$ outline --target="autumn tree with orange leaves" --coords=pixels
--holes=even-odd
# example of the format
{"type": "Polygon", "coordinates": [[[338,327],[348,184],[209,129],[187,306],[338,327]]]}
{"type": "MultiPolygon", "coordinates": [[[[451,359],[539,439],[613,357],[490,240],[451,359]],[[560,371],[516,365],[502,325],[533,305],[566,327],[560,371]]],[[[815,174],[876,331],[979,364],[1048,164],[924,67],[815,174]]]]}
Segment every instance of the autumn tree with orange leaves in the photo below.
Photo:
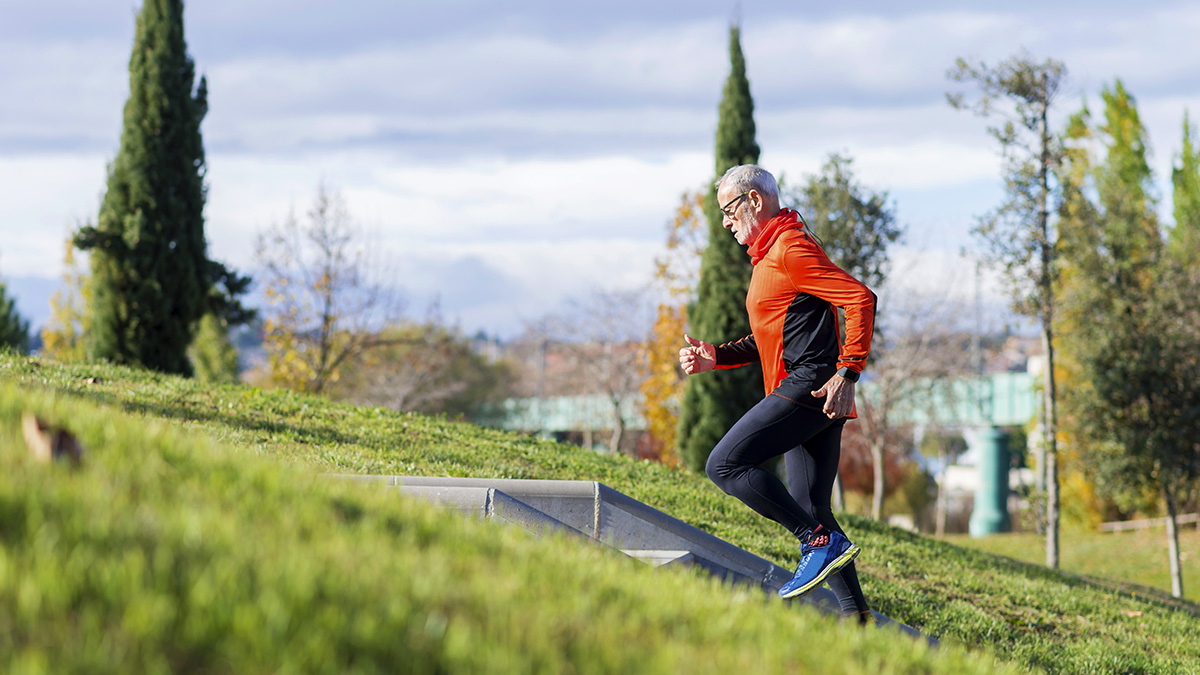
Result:
{"type": "Polygon", "coordinates": [[[687,304],[694,299],[699,276],[700,263],[706,240],[706,222],[703,216],[704,192],[696,191],[683,193],[673,219],[668,222],[667,252],[656,261],[655,279],[664,299],[657,307],[655,324],[645,347],[646,374],[641,386],[643,413],[651,438],[662,462],[674,466],[681,462],[676,452],[676,437],[680,405],[685,379],[678,367],[678,352],[687,324],[687,304]]]}

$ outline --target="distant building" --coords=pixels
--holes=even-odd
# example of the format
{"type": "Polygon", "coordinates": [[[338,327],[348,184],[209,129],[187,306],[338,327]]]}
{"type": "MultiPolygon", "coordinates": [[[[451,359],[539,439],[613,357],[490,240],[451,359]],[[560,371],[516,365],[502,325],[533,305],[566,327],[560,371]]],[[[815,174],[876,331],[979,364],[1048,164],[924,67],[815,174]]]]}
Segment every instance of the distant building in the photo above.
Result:
{"type": "Polygon", "coordinates": [[[507,430],[533,434],[606,452],[618,451],[637,456],[644,454],[640,450],[647,442],[647,424],[640,412],[640,395],[628,395],[620,398],[618,407],[613,405],[612,399],[604,395],[588,395],[513,398],[503,401],[504,414],[498,422],[499,427],[507,430]],[[619,421],[623,429],[620,448],[611,448],[611,437],[619,421]]]}

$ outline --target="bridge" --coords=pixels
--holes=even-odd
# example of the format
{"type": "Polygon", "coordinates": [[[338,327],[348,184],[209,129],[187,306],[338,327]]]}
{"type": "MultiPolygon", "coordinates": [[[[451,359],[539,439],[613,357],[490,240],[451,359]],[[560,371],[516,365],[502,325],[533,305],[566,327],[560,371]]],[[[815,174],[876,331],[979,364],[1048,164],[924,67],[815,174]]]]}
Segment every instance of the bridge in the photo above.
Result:
{"type": "MultiPolygon", "coordinates": [[[[899,421],[920,425],[938,424],[944,426],[979,427],[987,426],[1000,427],[1025,425],[1037,412],[1038,400],[1036,375],[1022,372],[991,373],[981,378],[963,378],[947,381],[920,380],[911,388],[922,395],[911,397],[899,410],[899,421]]],[[[644,431],[647,425],[640,411],[641,394],[629,394],[619,398],[619,408],[615,408],[608,395],[584,395],[514,398],[504,401],[496,423],[503,429],[555,435],[574,433],[602,433],[613,428],[618,409],[627,430],[644,431]]],[[[879,394],[867,375],[857,388],[861,399],[870,402],[879,394]]]]}
{"type": "MultiPolygon", "coordinates": [[[[890,415],[897,425],[911,424],[917,427],[935,426],[960,429],[968,445],[967,454],[977,466],[979,475],[970,525],[971,535],[978,536],[1005,531],[1011,526],[1008,507],[1010,459],[1007,434],[1001,428],[1024,425],[1038,413],[1039,399],[1036,375],[1026,372],[1001,372],[978,377],[967,377],[950,380],[919,379],[906,385],[907,395],[901,397],[890,415]]],[[[606,433],[614,429],[619,414],[625,431],[644,433],[647,424],[640,412],[640,395],[627,395],[619,399],[619,406],[614,406],[611,398],[601,395],[583,395],[511,399],[504,402],[499,422],[502,428],[566,440],[573,435],[587,447],[593,447],[595,439],[602,445],[607,442],[606,433]]],[[[869,403],[881,396],[879,385],[865,376],[858,389],[859,400],[869,403]]]]}

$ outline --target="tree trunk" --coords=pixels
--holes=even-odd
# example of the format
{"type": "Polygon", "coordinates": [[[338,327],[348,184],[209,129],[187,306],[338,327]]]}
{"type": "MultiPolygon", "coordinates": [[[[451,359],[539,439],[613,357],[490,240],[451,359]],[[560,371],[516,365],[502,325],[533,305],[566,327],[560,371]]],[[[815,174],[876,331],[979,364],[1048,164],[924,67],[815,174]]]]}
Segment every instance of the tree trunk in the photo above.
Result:
{"type": "Polygon", "coordinates": [[[1043,332],[1043,342],[1046,349],[1045,396],[1046,421],[1044,432],[1044,453],[1046,477],[1046,542],[1047,566],[1053,569],[1059,568],[1059,492],[1058,459],[1056,440],[1056,403],[1052,334],[1048,324],[1043,332]]]}
{"type": "Polygon", "coordinates": [[[941,479],[938,483],[938,488],[936,504],[935,533],[936,537],[944,537],[947,518],[947,490],[946,486],[949,461],[949,457],[944,455],[942,459],[942,468],[941,479]]]}
{"type": "Polygon", "coordinates": [[[835,477],[832,494],[833,508],[839,511],[845,511],[845,506],[844,487],[840,477],[840,471],[835,477]]]}
{"type": "Polygon", "coordinates": [[[1047,534],[1046,547],[1048,568],[1055,569],[1059,567],[1059,493],[1058,462],[1056,439],[1057,421],[1053,334],[1054,296],[1053,279],[1053,246],[1050,238],[1049,215],[1051,152],[1052,137],[1049,130],[1047,101],[1040,111],[1041,159],[1039,170],[1039,216],[1041,259],[1040,289],[1042,314],[1043,342],[1046,357],[1045,370],[1045,456],[1047,509],[1046,516],[1047,534]]]}
{"type": "Polygon", "coordinates": [[[614,454],[620,452],[620,445],[623,434],[623,426],[619,422],[614,429],[610,440],[611,450],[614,454]]]}
{"type": "Polygon", "coordinates": [[[881,520],[885,488],[884,459],[884,454],[885,444],[882,439],[877,439],[872,445],[872,453],[874,469],[874,487],[872,505],[872,516],[876,521],[881,520]]]}
{"type": "MultiPolygon", "coordinates": [[[[1173,597],[1183,598],[1183,585],[1177,526],[1177,506],[1174,493],[1169,482],[1164,475],[1161,480],[1163,496],[1167,512],[1167,528],[1169,563],[1173,597]]],[[[1160,468],[1160,476],[1162,472],[1160,468]]]]}
{"type": "Polygon", "coordinates": [[[621,412],[619,399],[611,395],[610,399],[613,405],[613,431],[610,440],[610,447],[613,454],[620,453],[620,443],[623,435],[624,427],[624,421],[621,412]]]}
{"type": "Polygon", "coordinates": [[[1046,461],[1047,457],[1045,435],[1046,424],[1045,397],[1043,392],[1043,404],[1035,431],[1037,441],[1033,445],[1033,460],[1035,464],[1033,474],[1033,491],[1030,497],[1030,505],[1034,514],[1033,523],[1034,531],[1039,535],[1044,535],[1046,531],[1046,478],[1047,472],[1046,461]]]}

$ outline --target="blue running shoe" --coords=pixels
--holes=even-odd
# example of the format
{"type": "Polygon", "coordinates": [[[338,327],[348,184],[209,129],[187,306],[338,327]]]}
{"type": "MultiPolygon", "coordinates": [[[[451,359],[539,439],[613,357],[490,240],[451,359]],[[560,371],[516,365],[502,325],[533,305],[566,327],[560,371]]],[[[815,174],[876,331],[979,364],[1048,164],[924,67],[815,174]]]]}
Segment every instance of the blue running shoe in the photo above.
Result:
{"type": "Polygon", "coordinates": [[[794,577],[779,590],[779,595],[785,599],[797,597],[805,594],[818,586],[831,574],[847,564],[857,556],[861,549],[839,532],[830,532],[828,545],[822,546],[814,546],[804,542],[801,547],[802,556],[794,577]]]}

